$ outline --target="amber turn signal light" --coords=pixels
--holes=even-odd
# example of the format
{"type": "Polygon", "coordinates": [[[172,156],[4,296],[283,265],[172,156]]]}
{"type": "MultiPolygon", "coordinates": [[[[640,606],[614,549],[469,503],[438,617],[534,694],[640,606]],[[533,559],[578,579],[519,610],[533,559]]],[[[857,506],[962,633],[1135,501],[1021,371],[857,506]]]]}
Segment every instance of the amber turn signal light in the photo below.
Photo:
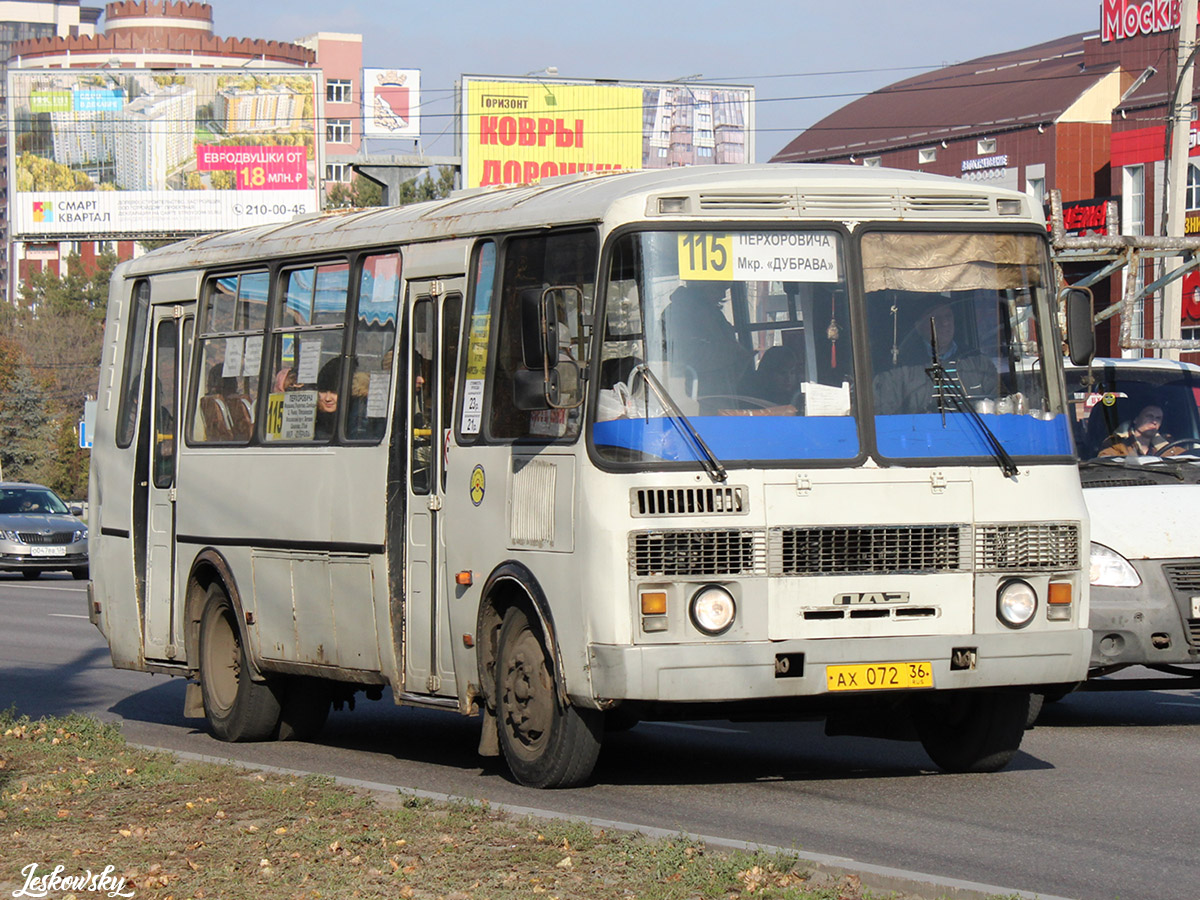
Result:
{"type": "Polygon", "coordinates": [[[667,596],[666,592],[658,591],[653,592],[645,592],[641,594],[641,611],[643,615],[665,615],[667,611],[667,596]]]}

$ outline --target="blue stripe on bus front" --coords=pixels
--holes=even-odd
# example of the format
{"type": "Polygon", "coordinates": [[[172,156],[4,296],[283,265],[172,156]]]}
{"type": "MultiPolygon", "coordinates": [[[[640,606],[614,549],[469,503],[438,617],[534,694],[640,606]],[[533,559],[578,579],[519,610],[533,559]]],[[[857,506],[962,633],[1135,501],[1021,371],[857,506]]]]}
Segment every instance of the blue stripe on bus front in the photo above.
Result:
{"type": "MultiPolygon", "coordinates": [[[[855,419],[850,417],[693,416],[689,419],[718,459],[779,460],[853,459],[860,452],[855,419]]],[[[959,456],[990,456],[990,448],[977,426],[963,413],[947,413],[944,424],[941,415],[935,414],[878,416],[875,420],[879,453],[890,458],[941,458],[959,456]]],[[[627,448],[666,460],[699,460],[698,454],[680,426],[667,418],[605,420],[594,425],[592,438],[597,446],[627,448]]],[[[1026,415],[982,415],[1005,449],[1014,456],[1065,456],[1072,452],[1065,416],[1060,414],[1046,420],[1026,415]]]]}

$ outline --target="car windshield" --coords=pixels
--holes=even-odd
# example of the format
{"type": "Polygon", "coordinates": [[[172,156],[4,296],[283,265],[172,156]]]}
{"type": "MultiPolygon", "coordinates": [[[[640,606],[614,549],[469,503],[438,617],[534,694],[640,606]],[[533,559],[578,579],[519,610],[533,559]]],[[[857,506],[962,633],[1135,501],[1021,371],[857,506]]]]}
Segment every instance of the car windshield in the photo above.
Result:
{"type": "Polygon", "coordinates": [[[860,449],[852,390],[854,363],[841,234],[818,230],[736,231],[732,232],[661,232],[630,234],[618,240],[611,258],[593,437],[599,456],[613,461],[702,460],[709,454],[724,462],[856,458],[860,449]]]}
{"type": "Polygon", "coordinates": [[[0,487],[0,515],[31,515],[58,514],[69,515],[70,511],[64,502],[52,491],[47,488],[30,488],[24,487],[16,488],[0,487]]]}
{"type": "Polygon", "coordinates": [[[1067,370],[1067,388],[1077,449],[1081,460],[1128,456],[1169,458],[1200,455],[1200,370],[1184,365],[1138,365],[1133,362],[1099,360],[1090,368],[1072,368],[1067,370]]]}

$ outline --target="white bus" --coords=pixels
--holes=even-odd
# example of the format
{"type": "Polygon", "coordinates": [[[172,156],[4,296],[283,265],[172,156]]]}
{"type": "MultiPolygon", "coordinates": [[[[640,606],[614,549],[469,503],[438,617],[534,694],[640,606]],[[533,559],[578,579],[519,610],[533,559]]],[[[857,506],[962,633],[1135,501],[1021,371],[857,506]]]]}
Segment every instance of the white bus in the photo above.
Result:
{"type": "Polygon", "coordinates": [[[91,471],[91,618],[106,637],[115,666],[188,677],[186,709],[226,741],[311,737],[354,692],[481,717],[480,753],[503,756],[518,782],[544,787],[577,785],[591,773],[605,730],[664,717],[826,717],[829,732],[917,738],[944,770],[997,770],[1020,746],[1031,685],[1068,685],[1085,677],[1088,659],[1087,526],[1065,401],[1054,288],[1042,214],[1026,196],[972,183],[862,167],[722,166],[547,180],[535,186],[465,192],[435,203],[317,217],[185,241],[120,266],[112,279],[91,471]]]}

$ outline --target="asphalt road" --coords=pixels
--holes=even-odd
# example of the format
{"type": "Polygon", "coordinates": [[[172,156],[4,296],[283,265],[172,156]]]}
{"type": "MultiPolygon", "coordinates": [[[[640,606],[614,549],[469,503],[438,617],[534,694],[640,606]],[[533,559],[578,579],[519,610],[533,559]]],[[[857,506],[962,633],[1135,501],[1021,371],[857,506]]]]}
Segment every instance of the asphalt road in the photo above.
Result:
{"type": "Polygon", "coordinates": [[[52,575],[31,583],[0,573],[0,709],[12,705],[34,717],[77,710],[120,723],[130,741],[172,749],[600,818],[852,858],[866,863],[1081,900],[1197,900],[1200,896],[1200,868],[1197,864],[1197,776],[1200,769],[1200,690],[1076,693],[1048,707],[1011,765],[1002,773],[978,776],[938,774],[917,744],[824,735],[818,723],[647,723],[607,738],[592,786],[570,791],[533,791],[512,783],[499,763],[477,757],[478,723],[454,714],[396,708],[388,698],[334,713],[319,744],[229,745],[212,740],[201,721],[182,718],[184,683],[177,679],[111,669],[106,645],[85,617],[84,584],[52,575]]]}

